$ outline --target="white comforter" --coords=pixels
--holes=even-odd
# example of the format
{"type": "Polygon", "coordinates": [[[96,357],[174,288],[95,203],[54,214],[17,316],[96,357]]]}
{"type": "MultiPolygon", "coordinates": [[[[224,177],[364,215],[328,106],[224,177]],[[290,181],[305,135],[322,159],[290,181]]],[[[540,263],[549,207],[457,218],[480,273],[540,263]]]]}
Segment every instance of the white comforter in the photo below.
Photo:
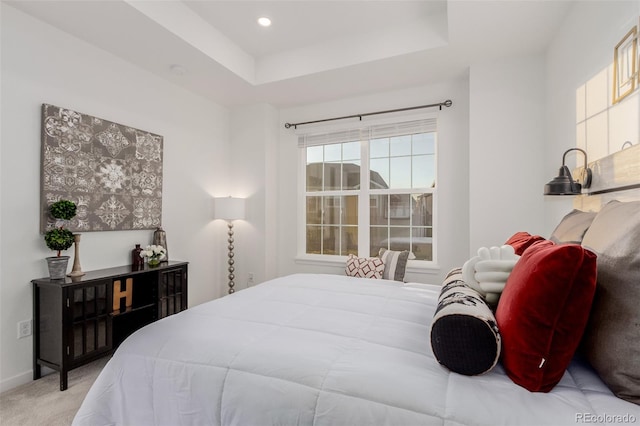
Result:
{"type": "Polygon", "coordinates": [[[220,299],[194,307],[141,329],[123,343],[95,382],[73,422],[74,426],[123,425],[317,425],[542,425],[622,423],[617,416],[626,416],[628,423],[640,422],[640,407],[616,398],[589,368],[574,361],[560,383],[549,393],[532,393],[512,383],[500,365],[484,376],[468,377],[449,372],[434,359],[429,342],[429,326],[441,287],[326,275],[297,274],[274,280],[220,299]]]}

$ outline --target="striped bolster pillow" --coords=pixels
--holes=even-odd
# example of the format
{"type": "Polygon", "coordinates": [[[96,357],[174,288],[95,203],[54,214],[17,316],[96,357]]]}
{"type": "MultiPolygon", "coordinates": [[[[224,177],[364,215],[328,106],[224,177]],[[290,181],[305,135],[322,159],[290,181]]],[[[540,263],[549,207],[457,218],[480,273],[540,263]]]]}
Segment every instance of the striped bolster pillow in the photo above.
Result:
{"type": "Polygon", "coordinates": [[[394,251],[381,248],[378,255],[382,260],[384,264],[384,268],[383,279],[386,279],[399,281],[403,281],[409,255],[409,251],[394,251]]]}
{"type": "Polygon", "coordinates": [[[443,284],[438,301],[438,305],[430,327],[430,341],[433,354],[440,364],[457,373],[470,376],[483,374],[494,368],[499,359],[501,351],[501,338],[494,314],[478,292],[467,285],[462,279],[462,273],[460,269],[454,269],[447,276],[443,284]]]}

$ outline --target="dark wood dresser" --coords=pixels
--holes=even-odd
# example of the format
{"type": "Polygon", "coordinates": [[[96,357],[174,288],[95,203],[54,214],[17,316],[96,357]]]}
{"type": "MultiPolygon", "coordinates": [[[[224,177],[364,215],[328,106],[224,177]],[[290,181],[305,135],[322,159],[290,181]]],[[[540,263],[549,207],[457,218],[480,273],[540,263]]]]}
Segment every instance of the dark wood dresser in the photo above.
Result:
{"type": "Polygon", "coordinates": [[[86,272],[82,277],[59,279],[42,278],[32,280],[33,288],[34,333],[33,370],[34,380],[41,378],[41,367],[45,366],[60,372],[60,390],[66,390],[68,371],[112,353],[125,338],[138,329],[159,319],[187,309],[187,278],[188,262],[170,261],[151,268],[146,265],[136,268],[130,265],[86,272]]]}

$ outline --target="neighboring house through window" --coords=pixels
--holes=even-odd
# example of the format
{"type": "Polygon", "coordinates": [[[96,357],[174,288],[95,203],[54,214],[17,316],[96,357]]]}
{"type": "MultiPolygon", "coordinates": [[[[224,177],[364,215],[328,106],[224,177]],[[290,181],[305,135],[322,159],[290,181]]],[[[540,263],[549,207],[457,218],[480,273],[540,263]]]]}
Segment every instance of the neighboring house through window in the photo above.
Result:
{"type": "Polygon", "coordinates": [[[304,237],[299,251],[306,257],[323,258],[353,254],[363,257],[376,256],[381,247],[393,250],[410,250],[410,259],[435,263],[435,238],[436,158],[437,135],[435,118],[370,125],[338,131],[316,131],[298,135],[304,179],[303,196],[304,212],[301,226],[304,237]]]}

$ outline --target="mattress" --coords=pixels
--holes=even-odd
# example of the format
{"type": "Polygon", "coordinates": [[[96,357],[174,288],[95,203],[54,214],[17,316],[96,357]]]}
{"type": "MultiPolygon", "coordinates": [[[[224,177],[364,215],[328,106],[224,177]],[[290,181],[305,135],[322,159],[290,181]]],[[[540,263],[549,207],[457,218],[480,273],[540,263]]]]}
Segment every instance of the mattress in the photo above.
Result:
{"type": "Polygon", "coordinates": [[[550,393],[532,393],[513,383],[499,364],[487,374],[471,377],[450,372],[436,361],[430,348],[429,326],[437,304],[440,286],[319,274],[297,274],[276,279],[192,308],[144,327],[123,342],[91,388],[74,420],[73,425],[288,425],[537,425],[615,424],[640,422],[640,407],[615,397],[587,364],[574,360],[557,386],[550,393]]]}

